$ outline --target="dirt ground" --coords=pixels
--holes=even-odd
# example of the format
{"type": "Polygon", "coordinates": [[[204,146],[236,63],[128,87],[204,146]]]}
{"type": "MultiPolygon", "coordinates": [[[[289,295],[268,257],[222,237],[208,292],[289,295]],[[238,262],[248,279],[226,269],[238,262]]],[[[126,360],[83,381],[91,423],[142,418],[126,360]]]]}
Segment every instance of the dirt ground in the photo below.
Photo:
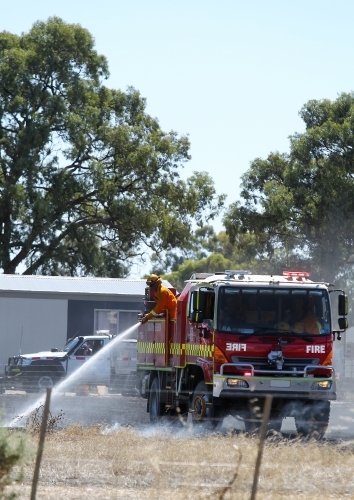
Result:
{"type": "MultiPolygon", "coordinates": [[[[166,428],[160,427],[140,429],[123,427],[114,430],[100,427],[69,427],[64,430],[47,435],[44,450],[36,499],[41,500],[73,500],[85,498],[92,499],[163,499],[180,500],[189,499],[244,500],[251,497],[259,438],[241,433],[220,433],[196,434],[189,428],[166,428]]],[[[353,477],[354,461],[353,444],[305,441],[298,438],[284,439],[279,436],[272,436],[265,444],[258,485],[257,500],[304,499],[309,500],[349,498],[354,498],[354,482],[353,477]]],[[[34,453],[25,466],[22,483],[10,489],[17,492],[20,500],[26,500],[30,498],[38,435],[28,435],[28,447],[34,453]]]]}
{"type": "MultiPolygon", "coordinates": [[[[146,401],[140,397],[124,397],[118,394],[102,396],[93,391],[88,396],[77,396],[71,393],[57,395],[51,401],[50,411],[53,417],[60,415],[57,430],[46,437],[36,500],[120,499],[163,499],[176,500],[193,499],[242,500],[250,498],[259,441],[258,437],[247,435],[226,422],[218,433],[196,434],[191,426],[150,427],[146,401]]],[[[354,498],[354,402],[344,401],[333,403],[329,429],[324,439],[319,442],[303,440],[297,436],[293,424],[284,420],[283,434],[267,439],[260,473],[257,500],[304,499],[308,500],[354,498]]],[[[39,395],[8,392],[0,396],[0,406],[2,410],[2,424],[6,427],[44,402],[39,395]]],[[[21,500],[28,500],[31,496],[31,486],[38,443],[38,434],[27,433],[29,455],[21,484],[11,486],[21,500]]]]}
{"type": "MultiPolygon", "coordinates": [[[[50,410],[55,415],[62,411],[63,417],[61,421],[61,426],[66,427],[72,425],[81,425],[85,427],[100,424],[106,424],[109,426],[116,424],[122,425],[139,426],[149,423],[148,413],[146,411],[146,400],[140,397],[124,397],[119,394],[114,394],[101,397],[95,392],[91,391],[89,396],[77,396],[72,393],[61,394],[51,398],[50,410]]],[[[18,391],[16,392],[6,391],[5,394],[0,395],[0,410],[2,413],[2,422],[5,426],[10,422],[15,420],[19,416],[25,415],[29,408],[39,406],[45,399],[39,394],[28,394],[18,391]]]]}

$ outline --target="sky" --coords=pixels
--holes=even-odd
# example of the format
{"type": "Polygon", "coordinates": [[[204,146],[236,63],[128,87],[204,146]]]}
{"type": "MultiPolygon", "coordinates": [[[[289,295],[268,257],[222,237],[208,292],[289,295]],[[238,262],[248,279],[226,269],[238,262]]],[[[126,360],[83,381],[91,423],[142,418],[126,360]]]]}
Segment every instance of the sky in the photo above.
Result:
{"type": "MultiPolygon", "coordinates": [[[[182,135],[188,134],[191,144],[191,160],[185,167],[181,177],[189,177],[193,171],[207,171],[213,178],[217,192],[227,194],[226,205],[239,200],[241,178],[255,158],[266,158],[271,151],[289,151],[289,135],[304,131],[304,125],[299,116],[300,108],[311,99],[326,99],[335,100],[340,93],[353,91],[354,87],[353,49],[354,45],[354,2],[350,0],[109,0],[92,1],[64,0],[57,2],[45,0],[18,0],[14,3],[0,0],[0,29],[18,34],[29,31],[33,23],[55,15],[70,23],[77,23],[89,30],[95,39],[97,51],[107,57],[111,76],[105,85],[123,90],[130,86],[136,87],[147,100],[147,112],[158,119],[163,131],[175,130],[182,135]]],[[[221,216],[213,223],[217,232],[223,229],[221,216]]],[[[131,274],[141,274],[143,267],[137,264],[131,274]]]]}

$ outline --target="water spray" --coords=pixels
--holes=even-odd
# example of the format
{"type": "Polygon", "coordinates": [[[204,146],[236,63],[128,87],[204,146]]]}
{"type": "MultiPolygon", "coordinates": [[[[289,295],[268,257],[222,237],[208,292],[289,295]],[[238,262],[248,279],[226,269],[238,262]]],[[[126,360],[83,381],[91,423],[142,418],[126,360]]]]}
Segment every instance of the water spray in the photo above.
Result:
{"type": "MultiPolygon", "coordinates": [[[[98,357],[106,354],[124,339],[137,329],[141,321],[130,327],[122,333],[118,335],[114,338],[105,346],[95,355],[89,359],[79,368],[52,389],[52,401],[59,393],[63,393],[65,388],[69,387],[73,384],[77,385],[80,380],[85,374],[95,363],[98,357]]],[[[21,423],[39,406],[43,404],[46,396],[43,394],[27,409],[21,417],[14,418],[9,422],[2,425],[5,427],[21,427],[21,423]]]]}

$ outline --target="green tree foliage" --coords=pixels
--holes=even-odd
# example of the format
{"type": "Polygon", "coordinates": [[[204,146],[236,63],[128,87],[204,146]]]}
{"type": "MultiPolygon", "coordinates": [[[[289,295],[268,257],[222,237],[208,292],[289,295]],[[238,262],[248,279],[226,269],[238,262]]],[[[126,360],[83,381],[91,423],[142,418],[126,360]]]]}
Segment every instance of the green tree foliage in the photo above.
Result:
{"type": "Polygon", "coordinates": [[[212,252],[217,252],[217,238],[214,229],[211,225],[203,225],[191,233],[189,240],[183,248],[170,250],[166,252],[154,253],[152,254],[151,259],[153,266],[151,273],[162,275],[175,271],[187,260],[200,260],[205,258],[212,252]]]}
{"type": "Polygon", "coordinates": [[[70,25],[55,17],[45,22],[37,22],[27,34],[18,36],[5,32],[0,33],[0,266],[5,273],[14,273],[20,264],[26,264],[25,274],[95,274],[118,277],[126,275],[131,257],[142,254],[142,244],[157,252],[184,246],[189,242],[192,224],[202,224],[217,213],[223,203],[223,196],[216,195],[212,179],[205,172],[195,174],[183,182],[178,171],[189,158],[189,140],[173,132],[163,133],[157,121],[145,112],[146,102],[135,89],[131,88],[124,92],[107,88],[102,82],[109,77],[107,60],[94,50],[94,41],[89,32],[78,25],[70,25]]]}
{"type": "Polygon", "coordinates": [[[232,241],[236,241],[240,234],[245,233],[255,236],[257,251],[270,261],[275,272],[288,267],[296,267],[311,270],[313,278],[328,281],[352,279],[354,230],[354,94],[342,94],[333,102],[328,100],[310,101],[302,108],[300,114],[306,125],[306,132],[290,137],[290,154],[271,153],[267,159],[255,159],[242,179],[242,202],[235,203],[229,207],[224,219],[225,226],[232,241]]]}
{"type": "Polygon", "coordinates": [[[183,290],[185,280],[189,280],[193,273],[206,273],[221,272],[227,269],[250,269],[254,274],[261,273],[269,273],[271,269],[270,263],[257,254],[255,237],[250,234],[242,234],[238,235],[238,243],[231,243],[229,238],[225,231],[216,234],[211,226],[206,226],[196,230],[191,241],[189,249],[182,254],[170,253],[163,261],[159,260],[155,257],[155,265],[151,272],[158,274],[175,286],[179,290],[183,290]]]}
{"type": "Polygon", "coordinates": [[[0,500],[14,500],[18,496],[14,493],[9,491],[8,486],[17,481],[20,481],[22,477],[22,466],[29,457],[28,450],[26,446],[26,440],[24,434],[17,432],[10,433],[7,429],[1,428],[0,431],[0,500]]]}
{"type": "Polygon", "coordinates": [[[231,261],[221,254],[215,253],[217,254],[212,254],[206,258],[201,260],[186,260],[179,266],[177,270],[169,274],[163,275],[162,277],[167,280],[180,291],[185,287],[185,281],[191,278],[192,274],[197,273],[211,273],[231,268],[231,261]]]}

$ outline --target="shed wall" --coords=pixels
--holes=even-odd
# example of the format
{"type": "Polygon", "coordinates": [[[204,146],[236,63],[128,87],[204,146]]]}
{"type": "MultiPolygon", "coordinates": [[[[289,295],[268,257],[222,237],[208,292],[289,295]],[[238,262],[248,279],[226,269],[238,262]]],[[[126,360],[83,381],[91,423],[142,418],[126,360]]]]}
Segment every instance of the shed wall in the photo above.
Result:
{"type": "MultiPolygon", "coordinates": [[[[102,301],[96,300],[92,300],[88,301],[84,300],[69,300],[68,305],[67,339],[79,335],[91,335],[95,333],[94,326],[94,311],[103,309],[125,311],[136,311],[136,323],[138,313],[142,311],[143,307],[143,303],[142,299],[138,301],[136,300],[125,300],[119,301],[112,301],[106,300],[102,301]]],[[[133,326],[129,324],[124,326],[133,326]]]]}
{"type": "Polygon", "coordinates": [[[21,334],[23,331],[21,350],[22,353],[34,353],[45,349],[49,350],[54,347],[60,348],[64,346],[67,336],[67,319],[68,301],[61,299],[43,299],[4,297],[0,297],[0,374],[3,375],[7,361],[9,356],[18,354],[21,342],[21,334]]]}

